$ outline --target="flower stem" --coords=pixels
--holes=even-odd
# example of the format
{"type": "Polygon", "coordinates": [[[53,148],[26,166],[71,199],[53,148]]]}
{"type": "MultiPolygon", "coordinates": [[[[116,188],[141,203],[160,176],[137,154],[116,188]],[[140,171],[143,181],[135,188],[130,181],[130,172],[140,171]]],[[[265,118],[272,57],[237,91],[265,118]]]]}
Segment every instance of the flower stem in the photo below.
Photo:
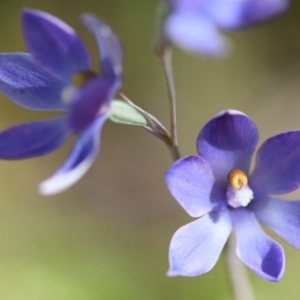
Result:
{"type": "Polygon", "coordinates": [[[171,140],[169,144],[169,148],[174,161],[178,160],[180,157],[178,146],[177,132],[176,119],[176,102],[175,87],[173,75],[172,64],[172,54],[169,42],[165,36],[164,29],[164,21],[168,14],[171,9],[169,1],[165,0],[159,3],[158,9],[157,28],[155,45],[154,46],[154,51],[158,57],[162,66],[164,72],[164,76],[166,81],[168,93],[169,106],[170,114],[170,136],[171,140]]]}
{"type": "Polygon", "coordinates": [[[235,250],[235,239],[233,234],[231,234],[228,241],[227,248],[227,261],[233,288],[235,296],[235,300],[255,300],[254,294],[251,287],[251,284],[247,275],[247,273],[243,265],[236,255],[235,250]]]}
{"type": "Polygon", "coordinates": [[[176,112],[176,98],[174,81],[172,67],[172,53],[170,47],[165,47],[158,53],[157,53],[161,63],[163,69],[168,91],[168,95],[170,114],[170,127],[171,143],[170,148],[171,154],[174,160],[175,161],[179,159],[180,155],[178,147],[177,129],[176,112]]]}

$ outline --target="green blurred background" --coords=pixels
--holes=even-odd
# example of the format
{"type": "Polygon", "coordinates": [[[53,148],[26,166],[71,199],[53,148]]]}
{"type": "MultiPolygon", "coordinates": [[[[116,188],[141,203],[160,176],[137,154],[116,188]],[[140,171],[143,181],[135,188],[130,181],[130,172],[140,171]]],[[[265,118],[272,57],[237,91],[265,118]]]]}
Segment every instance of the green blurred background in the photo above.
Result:
{"type": "MultiPolygon", "coordinates": [[[[232,299],[230,279],[227,273],[225,260],[221,258],[214,269],[206,275],[193,278],[166,278],[168,266],[168,246],[173,233],[181,226],[192,220],[170,196],[164,183],[164,172],[172,162],[167,149],[162,143],[141,129],[114,124],[108,122],[103,131],[101,152],[95,164],[81,181],[65,193],[51,197],[41,197],[37,192],[38,183],[50,176],[61,164],[68,153],[72,140],[53,154],[29,160],[12,162],[0,161],[0,184],[1,195],[0,228],[0,300],[95,300],[104,299],[157,300],[232,299]]],[[[217,60],[194,57],[175,49],[174,54],[174,68],[178,101],[178,122],[180,147],[183,155],[195,153],[195,139],[201,127],[215,114],[224,109],[231,108],[242,110],[253,118],[260,130],[261,142],[269,136],[279,132],[300,127],[300,13],[300,3],[294,1],[288,13],[267,24],[229,34],[235,46],[233,54],[227,59],[217,60]]],[[[78,30],[91,48],[97,66],[97,51],[93,40],[79,23],[78,16],[81,12],[91,11],[107,20],[119,34],[123,42],[126,53],[124,93],[136,103],[159,118],[163,123],[168,124],[168,110],[166,98],[166,89],[159,64],[152,51],[158,0],[70,0],[40,1],[1,0],[0,5],[0,52],[25,51],[20,23],[20,11],[23,6],[45,10],[56,15],[78,30]]],[[[287,261],[285,277],[278,283],[269,283],[249,272],[257,299],[282,299],[295,300],[300,298],[300,253],[284,243],[287,261]]],[[[41,118],[50,114],[28,111],[17,106],[1,95],[0,126],[4,128],[14,123],[41,118]]],[[[300,194],[294,193],[289,198],[299,198],[300,194]]]]}

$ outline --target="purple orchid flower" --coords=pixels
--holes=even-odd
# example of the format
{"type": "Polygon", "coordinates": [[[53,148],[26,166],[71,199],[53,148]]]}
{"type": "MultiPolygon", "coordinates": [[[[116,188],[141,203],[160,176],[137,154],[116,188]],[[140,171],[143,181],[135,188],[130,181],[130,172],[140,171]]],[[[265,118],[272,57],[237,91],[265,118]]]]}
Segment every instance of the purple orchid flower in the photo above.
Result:
{"type": "Polygon", "coordinates": [[[219,29],[228,30],[233,30],[266,20],[282,12],[288,7],[290,0],[169,0],[172,10],[165,23],[165,32],[169,39],[175,44],[185,50],[193,53],[216,56],[221,56],[226,53],[229,45],[227,39],[220,33],[219,29]]]}
{"type": "Polygon", "coordinates": [[[202,217],[182,227],[175,233],[171,241],[169,255],[170,267],[168,275],[196,276],[207,272],[214,267],[227,240],[234,227],[237,242],[236,252],[241,261],[254,272],[266,280],[277,281],[281,278],[284,272],[285,262],[284,250],[278,243],[265,234],[259,225],[260,221],[297,249],[300,249],[300,200],[283,200],[272,195],[279,195],[295,191],[300,185],[300,130],[286,132],[271,137],[264,142],[257,151],[254,171],[249,176],[249,168],[251,157],[256,147],[259,138],[258,131],[252,120],[241,112],[230,110],[219,114],[208,122],[200,132],[197,141],[197,148],[199,156],[195,155],[183,158],[174,163],[166,173],[166,182],[171,193],[191,217],[202,217]]]}
{"type": "Polygon", "coordinates": [[[61,192],[69,187],[82,177],[94,161],[100,146],[99,137],[104,122],[109,116],[112,99],[122,84],[122,71],[123,51],[118,39],[109,26],[101,20],[90,14],[81,15],[81,21],[96,39],[100,51],[101,67],[101,74],[98,74],[91,69],[91,60],[90,55],[82,41],[73,29],[61,20],[47,13],[36,10],[24,9],[22,15],[22,21],[24,37],[29,54],[25,53],[0,53],[0,90],[13,101],[19,105],[29,109],[42,111],[57,110],[65,113],[57,117],[45,119],[17,125],[0,132],[0,159],[21,159],[43,155],[55,150],[62,145],[71,134],[77,133],[78,137],[70,154],[63,166],[50,178],[40,185],[40,192],[45,195],[61,192]]]}

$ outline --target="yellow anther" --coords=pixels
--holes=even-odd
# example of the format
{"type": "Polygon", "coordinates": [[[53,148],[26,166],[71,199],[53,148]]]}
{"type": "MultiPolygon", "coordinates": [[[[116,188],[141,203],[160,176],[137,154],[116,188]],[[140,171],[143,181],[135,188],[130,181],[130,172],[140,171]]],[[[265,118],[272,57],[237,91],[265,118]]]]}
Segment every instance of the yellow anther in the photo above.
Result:
{"type": "Polygon", "coordinates": [[[97,78],[97,74],[95,72],[88,70],[86,71],[81,71],[73,75],[72,80],[73,84],[77,87],[81,87],[82,86],[88,81],[91,79],[97,78]]]}
{"type": "Polygon", "coordinates": [[[236,189],[240,189],[242,186],[246,186],[248,183],[248,178],[246,174],[241,170],[237,169],[234,169],[230,171],[227,176],[227,179],[232,186],[232,187],[236,189]]]}

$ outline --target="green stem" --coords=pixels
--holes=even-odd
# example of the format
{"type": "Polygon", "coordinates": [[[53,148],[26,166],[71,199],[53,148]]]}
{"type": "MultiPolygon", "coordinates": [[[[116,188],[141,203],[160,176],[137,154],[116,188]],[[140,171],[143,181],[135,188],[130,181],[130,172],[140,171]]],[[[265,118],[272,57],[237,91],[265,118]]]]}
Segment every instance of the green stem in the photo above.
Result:
{"type": "Polygon", "coordinates": [[[180,157],[178,146],[177,132],[176,119],[176,100],[175,87],[173,75],[172,64],[172,53],[170,47],[169,42],[166,38],[164,32],[164,22],[171,8],[170,9],[169,1],[165,0],[160,3],[158,8],[157,29],[154,51],[159,58],[164,72],[164,76],[166,81],[168,93],[169,108],[170,112],[170,143],[168,144],[172,157],[174,161],[178,160],[180,157]]]}
{"type": "Polygon", "coordinates": [[[166,82],[167,86],[169,104],[170,116],[170,130],[171,142],[170,149],[172,156],[175,161],[179,159],[180,155],[178,147],[177,129],[176,110],[176,98],[174,80],[173,76],[172,63],[172,53],[170,48],[165,48],[158,54],[163,69],[166,82]]]}
{"type": "Polygon", "coordinates": [[[181,158],[177,145],[176,147],[174,146],[170,146],[169,148],[173,159],[174,161],[174,162],[181,158]]]}
{"type": "Polygon", "coordinates": [[[254,294],[251,287],[251,284],[247,275],[247,271],[245,269],[243,265],[236,255],[235,246],[236,242],[233,234],[232,233],[228,240],[227,249],[227,259],[228,267],[233,288],[235,296],[235,300],[255,300],[254,294]]]}

